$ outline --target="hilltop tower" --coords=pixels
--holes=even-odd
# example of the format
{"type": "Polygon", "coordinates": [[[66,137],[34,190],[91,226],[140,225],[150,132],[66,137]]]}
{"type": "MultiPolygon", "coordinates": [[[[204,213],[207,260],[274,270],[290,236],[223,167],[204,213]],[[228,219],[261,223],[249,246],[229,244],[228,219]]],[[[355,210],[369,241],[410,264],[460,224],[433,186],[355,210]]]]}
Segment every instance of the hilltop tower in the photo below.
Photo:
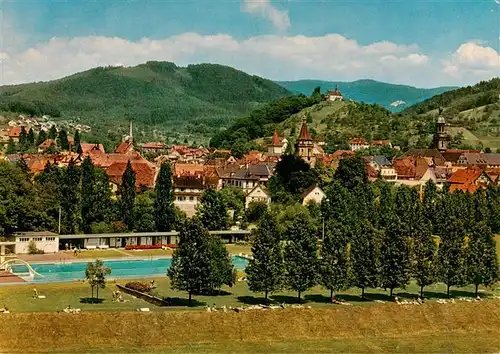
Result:
{"type": "Polygon", "coordinates": [[[440,108],[439,111],[439,115],[436,122],[436,130],[434,138],[434,147],[440,151],[442,152],[447,150],[448,146],[449,137],[446,131],[446,121],[442,114],[442,108],[440,108]]]}
{"type": "Polygon", "coordinates": [[[304,118],[301,128],[299,136],[295,145],[295,155],[301,158],[308,163],[312,167],[314,167],[316,159],[313,153],[314,145],[312,138],[308,130],[307,124],[304,118]]]}
{"type": "Polygon", "coordinates": [[[273,135],[271,144],[267,145],[268,150],[268,154],[273,155],[282,155],[283,153],[283,147],[284,145],[277,131],[278,130],[275,130],[273,135]]]}

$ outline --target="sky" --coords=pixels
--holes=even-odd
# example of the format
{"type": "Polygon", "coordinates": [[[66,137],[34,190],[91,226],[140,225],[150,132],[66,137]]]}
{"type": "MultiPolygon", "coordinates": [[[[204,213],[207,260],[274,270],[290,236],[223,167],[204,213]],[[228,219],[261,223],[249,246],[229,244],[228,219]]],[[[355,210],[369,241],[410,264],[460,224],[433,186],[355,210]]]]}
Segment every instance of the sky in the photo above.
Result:
{"type": "Polygon", "coordinates": [[[500,0],[288,0],[284,1],[252,0],[0,0],[0,85],[56,79],[98,66],[116,65],[131,66],[151,60],[173,61],[180,66],[204,62],[228,65],[249,73],[276,80],[316,79],[338,81],[366,79],[424,87],[473,84],[500,75],[500,0]]]}

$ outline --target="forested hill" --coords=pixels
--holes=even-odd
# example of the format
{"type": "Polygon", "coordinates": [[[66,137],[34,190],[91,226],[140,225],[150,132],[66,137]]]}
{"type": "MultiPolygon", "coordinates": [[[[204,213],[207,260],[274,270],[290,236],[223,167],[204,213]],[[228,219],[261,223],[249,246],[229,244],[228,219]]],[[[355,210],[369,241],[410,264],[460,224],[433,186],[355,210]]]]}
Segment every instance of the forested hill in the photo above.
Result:
{"type": "Polygon", "coordinates": [[[323,92],[333,89],[337,86],[346,99],[373,104],[377,104],[391,111],[396,112],[441,93],[454,89],[454,87],[440,87],[427,89],[423,88],[418,88],[411,86],[386,83],[373,80],[365,80],[367,79],[350,82],[339,82],[315,80],[308,80],[288,81],[278,82],[279,84],[293,92],[305,94],[310,94],[315,87],[320,87],[323,92]]]}
{"type": "Polygon", "coordinates": [[[142,126],[175,127],[180,130],[190,122],[196,125],[205,125],[208,131],[216,127],[227,126],[236,118],[247,114],[264,103],[291,94],[288,90],[269,80],[248,74],[226,66],[211,64],[190,65],[184,68],[169,62],[149,62],[133,67],[118,67],[96,68],[61,79],[47,82],[0,87],[0,110],[35,115],[45,114],[66,119],[80,118],[84,122],[100,126],[104,124],[110,127],[116,126],[116,121],[125,121],[130,119],[142,126]]]}

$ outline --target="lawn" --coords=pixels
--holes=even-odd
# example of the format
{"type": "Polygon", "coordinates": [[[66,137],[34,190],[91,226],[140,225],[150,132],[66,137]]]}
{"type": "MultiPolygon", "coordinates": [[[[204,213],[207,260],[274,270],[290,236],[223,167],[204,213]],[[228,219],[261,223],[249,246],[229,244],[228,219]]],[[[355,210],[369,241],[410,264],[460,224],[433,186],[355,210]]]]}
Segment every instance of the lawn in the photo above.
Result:
{"type": "Polygon", "coordinates": [[[109,313],[98,312],[75,315],[48,313],[15,313],[3,316],[10,319],[7,326],[0,326],[0,347],[4,352],[97,353],[237,353],[317,353],[338,352],[373,353],[422,352],[491,353],[500,351],[500,301],[494,300],[479,303],[431,304],[404,307],[393,304],[373,306],[333,306],[317,309],[291,309],[268,311],[249,311],[241,313],[174,312],[156,313],[109,313]]]}
{"type": "MultiPolygon", "coordinates": [[[[129,255],[116,249],[99,249],[95,250],[82,250],[80,254],[74,258],[83,259],[94,259],[117,258],[128,257],[129,255]]],[[[72,256],[74,255],[74,251],[60,251],[63,253],[68,254],[72,256]]]]}
{"type": "Polygon", "coordinates": [[[249,254],[253,253],[251,251],[251,244],[249,243],[247,244],[239,243],[237,244],[226,244],[226,248],[230,254],[234,254],[237,255],[240,253],[249,254]]]}
{"type": "Polygon", "coordinates": [[[495,235],[496,246],[497,254],[500,260],[500,235],[495,235]]]}
{"type": "Polygon", "coordinates": [[[148,250],[121,250],[124,252],[134,257],[153,257],[158,256],[171,257],[173,253],[173,251],[169,249],[165,250],[161,249],[152,249],[148,250]]]}

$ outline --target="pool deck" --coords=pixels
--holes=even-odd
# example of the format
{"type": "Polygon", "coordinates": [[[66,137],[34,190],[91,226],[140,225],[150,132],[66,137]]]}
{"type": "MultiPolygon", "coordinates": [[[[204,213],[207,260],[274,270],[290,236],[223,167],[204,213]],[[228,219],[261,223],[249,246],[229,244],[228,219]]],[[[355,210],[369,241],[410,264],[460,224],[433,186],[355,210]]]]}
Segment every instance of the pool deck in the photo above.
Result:
{"type": "Polygon", "coordinates": [[[8,272],[2,271],[0,271],[0,284],[20,283],[24,283],[25,281],[21,278],[8,272]]]}

